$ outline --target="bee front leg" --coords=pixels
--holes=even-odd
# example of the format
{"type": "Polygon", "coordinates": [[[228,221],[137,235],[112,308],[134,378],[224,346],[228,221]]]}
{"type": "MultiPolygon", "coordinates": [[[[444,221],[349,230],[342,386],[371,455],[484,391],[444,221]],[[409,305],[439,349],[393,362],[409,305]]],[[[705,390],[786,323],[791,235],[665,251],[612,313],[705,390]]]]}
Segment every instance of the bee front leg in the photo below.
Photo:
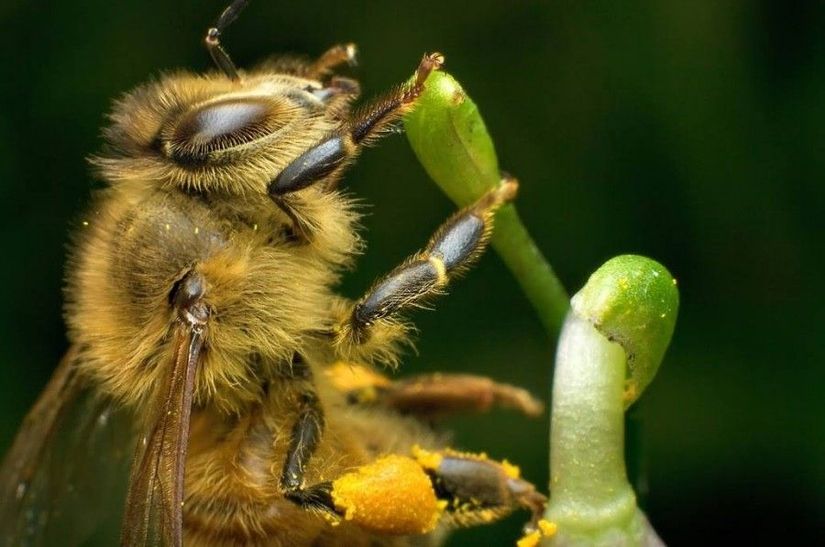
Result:
{"type": "MultiPolygon", "coordinates": [[[[492,231],[493,214],[502,204],[515,198],[518,185],[516,180],[505,178],[498,187],[490,191],[474,204],[460,211],[447,220],[431,238],[425,249],[411,256],[374,285],[366,294],[346,311],[335,330],[335,347],[345,360],[371,359],[364,350],[368,352],[371,338],[375,336],[385,340],[394,335],[402,335],[405,328],[399,317],[400,313],[414,307],[422,307],[432,297],[443,293],[449,281],[467,270],[484,251],[492,231]]],[[[377,348],[386,347],[387,343],[380,343],[377,348]]]]}
{"type": "Polygon", "coordinates": [[[382,135],[382,131],[408,111],[423,91],[426,78],[443,63],[443,56],[436,53],[424,56],[417,69],[414,81],[410,84],[401,86],[396,90],[370,104],[345,123],[333,134],[307,150],[286,166],[278,176],[269,184],[268,192],[274,198],[282,198],[290,193],[298,191],[323,180],[329,185],[336,181],[342,170],[357,153],[359,147],[382,135]]]}
{"type": "MultiPolygon", "coordinates": [[[[424,82],[431,72],[439,68],[443,62],[443,56],[437,53],[423,56],[412,82],[401,86],[357,112],[351,119],[347,120],[334,132],[301,154],[283,169],[268,186],[268,193],[275,203],[291,217],[298,231],[309,241],[311,234],[297,209],[301,202],[290,195],[322,182],[324,190],[334,189],[344,171],[357,155],[363,145],[373,141],[385,133],[387,129],[411,108],[424,89],[424,82]]],[[[336,52],[334,48],[328,59],[322,63],[322,67],[337,55],[346,53],[346,49],[336,52]]],[[[340,92],[350,94],[357,93],[357,89],[345,89],[340,92]]],[[[339,85],[347,81],[339,79],[339,85]]],[[[324,61],[325,55],[318,62],[324,61]]]]}
{"type": "Polygon", "coordinates": [[[353,66],[357,66],[357,46],[353,43],[347,43],[333,46],[325,52],[308,67],[306,77],[313,79],[319,79],[331,73],[337,67],[343,64],[353,66]]]}

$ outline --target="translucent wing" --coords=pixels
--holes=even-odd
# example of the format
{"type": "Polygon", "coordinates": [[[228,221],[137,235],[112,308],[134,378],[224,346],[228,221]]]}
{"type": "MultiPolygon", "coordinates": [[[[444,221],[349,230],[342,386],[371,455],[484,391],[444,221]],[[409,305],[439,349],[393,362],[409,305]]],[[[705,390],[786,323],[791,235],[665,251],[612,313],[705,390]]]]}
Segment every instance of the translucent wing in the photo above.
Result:
{"type": "Polygon", "coordinates": [[[63,360],[38,400],[27,416],[0,470],[0,545],[7,547],[102,545],[116,545],[123,510],[129,467],[133,455],[136,436],[131,418],[125,411],[119,410],[108,400],[96,394],[76,373],[77,352],[72,348],[63,360]]]}
{"type": "Polygon", "coordinates": [[[163,544],[174,547],[182,546],[182,514],[184,473],[196,368],[203,343],[200,331],[191,326],[180,323],[174,332],[174,359],[169,374],[164,376],[164,383],[157,391],[158,400],[149,407],[156,410],[149,422],[149,431],[141,440],[139,451],[132,468],[121,542],[123,547],[163,544]]]}

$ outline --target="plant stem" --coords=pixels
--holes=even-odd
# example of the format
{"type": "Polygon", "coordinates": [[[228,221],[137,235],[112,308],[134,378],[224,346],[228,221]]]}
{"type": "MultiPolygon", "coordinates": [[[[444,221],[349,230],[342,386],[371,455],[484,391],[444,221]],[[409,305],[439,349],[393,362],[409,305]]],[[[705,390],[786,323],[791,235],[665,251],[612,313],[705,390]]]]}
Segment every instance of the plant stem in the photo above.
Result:
{"type": "Polygon", "coordinates": [[[637,508],[635,496],[626,476],[624,461],[624,395],[626,364],[625,352],[621,346],[606,339],[590,322],[571,313],[566,320],[558,347],[553,390],[553,410],[551,422],[551,499],[545,516],[558,525],[561,540],[609,545],[621,539],[632,539],[632,544],[638,544],[643,532],[643,518],[637,508]]]}
{"type": "Polygon", "coordinates": [[[491,244],[515,277],[535,310],[550,338],[554,340],[561,327],[565,315],[569,307],[568,295],[550,265],[536,245],[520,218],[514,205],[510,204],[501,208],[496,215],[494,232],[491,244]]]}
{"type": "Polygon", "coordinates": [[[628,480],[625,464],[625,411],[652,381],[672,335],[678,307],[678,293],[675,282],[667,270],[657,262],[641,256],[625,255],[610,259],[591,276],[585,286],[573,298],[558,344],[553,389],[550,440],[550,497],[545,517],[557,525],[557,534],[544,539],[543,545],[631,546],[660,545],[660,540],[637,505],[637,498],[628,480]]]}

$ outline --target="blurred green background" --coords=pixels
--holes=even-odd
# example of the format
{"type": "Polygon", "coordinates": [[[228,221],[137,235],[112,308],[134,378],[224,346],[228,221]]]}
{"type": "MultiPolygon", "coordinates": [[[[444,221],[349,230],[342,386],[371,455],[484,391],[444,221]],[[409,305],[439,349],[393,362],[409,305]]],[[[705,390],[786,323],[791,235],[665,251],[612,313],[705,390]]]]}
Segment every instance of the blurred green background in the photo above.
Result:
{"type": "MultiPolygon", "coordinates": [[[[825,290],[820,279],[825,263],[825,139],[825,4],[817,1],[691,2],[461,2],[450,0],[383,3],[258,0],[228,32],[225,43],[239,65],[248,65],[275,51],[318,54],[335,42],[356,41],[362,62],[355,74],[369,97],[409,77],[423,51],[439,50],[447,54],[447,66],[478,103],[498,147],[502,166],[522,180],[519,208],[528,227],[570,291],[578,290],[592,270],[613,255],[629,252],[646,254],[664,263],[680,281],[682,305],[674,339],[659,375],[640,404],[649,490],[644,502],[654,525],[670,545],[709,544],[740,540],[768,544],[825,531],[825,366],[825,290]]],[[[222,0],[147,0],[38,3],[6,0],[0,4],[0,248],[4,249],[0,277],[0,377],[0,452],[4,449],[66,347],[61,310],[61,281],[68,230],[86,205],[93,182],[84,158],[100,147],[99,131],[112,98],[165,69],[210,67],[200,40],[222,6],[222,0]]],[[[433,370],[473,371],[527,386],[545,398],[549,395],[553,348],[506,269],[492,253],[431,312],[418,313],[419,354],[407,358],[402,374],[433,370]]],[[[355,297],[377,276],[419,247],[453,207],[424,174],[403,137],[393,137],[363,155],[345,184],[372,205],[365,223],[369,248],[341,291],[355,297]]],[[[532,421],[504,412],[452,420],[457,445],[521,463],[528,479],[547,484],[547,420],[532,421]]],[[[509,545],[516,536],[524,514],[494,526],[455,533],[451,545],[509,545]]]]}

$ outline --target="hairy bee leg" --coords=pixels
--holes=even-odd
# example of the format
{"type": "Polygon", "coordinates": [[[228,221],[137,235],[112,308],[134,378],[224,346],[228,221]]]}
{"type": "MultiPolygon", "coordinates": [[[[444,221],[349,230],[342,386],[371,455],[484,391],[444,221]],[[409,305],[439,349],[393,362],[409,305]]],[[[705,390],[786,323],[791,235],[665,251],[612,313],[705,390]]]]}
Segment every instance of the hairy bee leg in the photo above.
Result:
{"type": "Polygon", "coordinates": [[[312,391],[307,390],[301,393],[298,398],[299,412],[291,433],[290,442],[280,481],[281,488],[288,492],[295,492],[301,489],[306,466],[311,458],[321,438],[324,426],[324,416],[317,395],[312,391]]]}
{"type": "Polygon", "coordinates": [[[370,104],[339,129],[340,133],[334,134],[306,151],[288,165],[269,185],[268,191],[273,200],[284,202],[287,194],[301,190],[320,181],[326,181],[328,186],[332,186],[348,163],[357,153],[360,146],[380,135],[383,129],[401,117],[409,109],[424,90],[424,82],[430,73],[440,67],[444,57],[436,53],[424,56],[417,69],[415,78],[411,84],[402,86],[388,95],[370,104]]]}
{"type": "Polygon", "coordinates": [[[291,432],[290,441],[280,480],[280,486],[287,498],[302,506],[323,506],[323,486],[317,486],[308,489],[304,488],[305,469],[319,443],[324,427],[324,413],[314,388],[311,370],[298,354],[292,363],[291,378],[300,383],[300,391],[297,398],[298,414],[291,432]]]}
{"type": "Polygon", "coordinates": [[[345,44],[338,44],[332,47],[325,52],[311,64],[307,71],[307,77],[313,79],[318,79],[327,75],[333,71],[333,69],[343,64],[351,66],[357,66],[357,46],[353,43],[347,43],[345,44]]]}
{"type": "Polygon", "coordinates": [[[338,326],[335,333],[338,350],[346,356],[348,347],[365,343],[369,338],[371,331],[383,324],[397,322],[397,314],[405,309],[420,305],[429,297],[442,293],[448,282],[471,266],[484,250],[491,234],[493,215],[497,208],[515,197],[518,185],[514,179],[505,178],[498,187],[485,194],[479,201],[453,215],[436,231],[423,251],[412,256],[381,279],[354,305],[348,315],[338,326]]]}
{"type": "Polygon", "coordinates": [[[548,498],[536,490],[533,484],[521,478],[519,468],[505,460],[501,462],[489,459],[486,455],[457,452],[452,450],[428,451],[414,446],[412,455],[430,476],[437,497],[446,502],[445,515],[453,523],[460,526],[488,523],[503,517],[517,509],[527,509],[531,514],[531,518],[524,530],[529,532],[539,528],[548,498]]]}
{"type": "Polygon", "coordinates": [[[425,88],[425,82],[431,72],[439,69],[444,64],[444,56],[438,52],[424,55],[417,68],[412,83],[400,86],[386,95],[374,101],[370,105],[359,111],[349,123],[350,137],[356,145],[363,145],[380,136],[383,130],[410,110],[425,88]]]}
{"type": "Polygon", "coordinates": [[[220,37],[225,29],[234,21],[249,2],[249,0],[235,0],[222,12],[214,26],[208,29],[205,39],[205,45],[217,67],[222,70],[229,79],[235,81],[239,80],[239,76],[236,68],[230,57],[221,44],[220,37]]]}
{"type": "Polygon", "coordinates": [[[482,455],[460,453],[451,450],[429,451],[414,446],[412,456],[388,455],[342,476],[331,482],[329,493],[335,512],[363,528],[385,535],[420,534],[430,532],[441,521],[463,526],[493,522],[520,508],[530,511],[531,519],[524,529],[529,533],[550,528],[542,519],[546,498],[530,483],[520,478],[519,468],[506,462],[496,462],[482,455]]]}
{"type": "Polygon", "coordinates": [[[496,381],[488,377],[478,375],[439,373],[418,375],[394,381],[364,365],[339,361],[325,370],[325,374],[336,388],[346,395],[349,402],[354,404],[383,406],[405,414],[411,414],[426,418],[435,418],[459,412],[486,412],[494,406],[513,409],[532,417],[542,415],[544,404],[523,388],[496,381]]]}
{"type": "Polygon", "coordinates": [[[399,412],[426,418],[436,418],[460,412],[487,412],[494,406],[516,410],[527,416],[534,417],[540,416],[544,408],[543,403],[531,395],[527,390],[511,385],[497,382],[487,377],[467,374],[445,374],[438,373],[417,376],[394,382],[388,387],[370,390],[357,390],[347,393],[350,400],[375,404],[391,408],[399,412]]]}

